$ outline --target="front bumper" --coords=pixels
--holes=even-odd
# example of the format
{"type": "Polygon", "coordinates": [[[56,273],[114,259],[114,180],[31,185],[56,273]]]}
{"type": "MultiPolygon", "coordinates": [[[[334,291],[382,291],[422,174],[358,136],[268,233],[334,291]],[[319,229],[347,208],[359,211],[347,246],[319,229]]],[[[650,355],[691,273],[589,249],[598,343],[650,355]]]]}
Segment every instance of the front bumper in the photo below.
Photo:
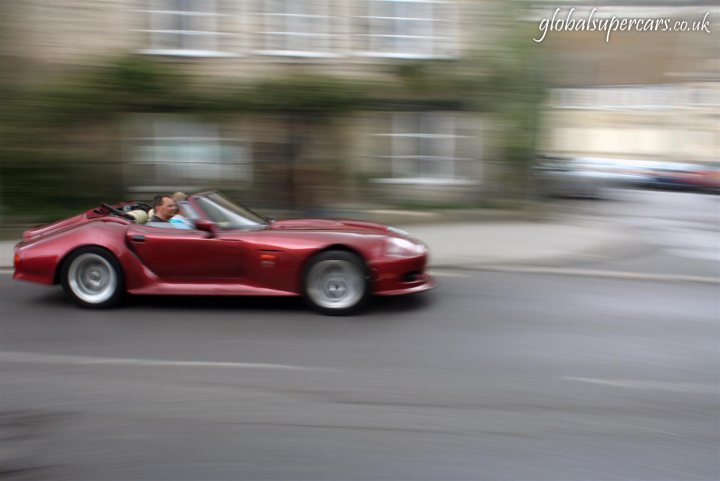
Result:
{"type": "Polygon", "coordinates": [[[371,267],[374,294],[386,296],[408,294],[426,291],[435,287],[436,283],[435,279],[425,272],[427,260],[427,255],[403,259],[388,259],[374,263],[371,267]]]}
{"type": "Polygon", "coordinates": [[[413,286],[403,287],[399,289],[383,291],[376,292],[375,295],[387,296],[402,295],[423,292],[431,289],[436,286],[436,282],[434,278],[428,274],[423,274],[423,280],[418,284],[413,286]]]}

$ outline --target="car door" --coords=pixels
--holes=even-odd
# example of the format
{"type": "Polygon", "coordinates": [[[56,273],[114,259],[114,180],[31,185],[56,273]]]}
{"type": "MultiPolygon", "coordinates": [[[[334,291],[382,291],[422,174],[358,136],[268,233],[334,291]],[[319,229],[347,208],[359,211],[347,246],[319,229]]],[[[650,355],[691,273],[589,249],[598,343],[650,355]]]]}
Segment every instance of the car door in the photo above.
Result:
{"type": "Polygon", "coordinates": [[[237,236],[227,233],[220,233],[216,236],[198,230],[173,228],[171,223],[163,226],[131,225],[127,233],[127,243],[140,259],[142,263],[159,277],[177,282],[191,282],[216,281],[220,278],[240,280],[246,276],[248,252],[237,236]]]}

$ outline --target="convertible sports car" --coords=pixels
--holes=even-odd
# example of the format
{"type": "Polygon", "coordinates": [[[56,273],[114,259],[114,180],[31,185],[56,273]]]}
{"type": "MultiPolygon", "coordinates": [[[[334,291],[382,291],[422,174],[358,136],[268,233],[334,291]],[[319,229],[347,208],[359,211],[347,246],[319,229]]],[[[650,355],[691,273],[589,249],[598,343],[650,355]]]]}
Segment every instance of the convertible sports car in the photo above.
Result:
{"type": "Polygon", "coordinates": [[[363,305],[370,295],[398,295],[425,291],[434,287],[435,280],[425,272],[428,254],[427,247],[400,229],[363,221],[316,219],[274,221],[236,204],[216,192],[205,192],[192,195],[178,205],[180,212],[195,227],[182,229],[168,222],[147,222],[150,205],[130,202],[113,205],[105,204],[73,217],[42,227],[27,230],[15,248],[14,279],[51,285],[60,283],[69,297],[83,307],[107,307],[119,303],[124,294],[181,295],[303,296],[314,309],[325,314],[342,315],[353,313],[363,305]]]}

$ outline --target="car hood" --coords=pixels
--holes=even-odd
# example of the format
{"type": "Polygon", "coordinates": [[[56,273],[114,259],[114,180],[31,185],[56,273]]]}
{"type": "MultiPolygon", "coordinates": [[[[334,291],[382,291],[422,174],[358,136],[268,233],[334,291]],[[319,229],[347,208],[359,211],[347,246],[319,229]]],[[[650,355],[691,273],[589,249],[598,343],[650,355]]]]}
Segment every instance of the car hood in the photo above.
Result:
{"type": "Polygon", "coordinates": [[[293,219],[287,220],[274,221],[269,227],[273,230],[296,230],[337,231],[374,234],[394,235],[386,225],[369,222],[353,220],[329,219],[293,219]]]}

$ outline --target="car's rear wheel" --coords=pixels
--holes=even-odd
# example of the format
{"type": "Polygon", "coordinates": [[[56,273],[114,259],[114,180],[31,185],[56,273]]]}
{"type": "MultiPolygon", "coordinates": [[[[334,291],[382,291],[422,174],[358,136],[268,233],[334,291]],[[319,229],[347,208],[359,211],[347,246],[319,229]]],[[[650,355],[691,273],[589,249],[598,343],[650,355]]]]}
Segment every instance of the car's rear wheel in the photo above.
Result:
{"type": "Polygon", "coordinates": [[[304,282],[304,293],[306,301],[316,310],[326,315],[349,315],[360,309],[367,299],[370,289],[369,277],[363,260],[351,252],[333,250],[321,253],[312,258],[306,270],[304,282]]]}
{"type": "Polygon", "coordinates": [[[97,247],[85,247],[77,250],[68,257],[63,264],[61,272],[61,281],[63,289],[67,296],[81,306],[93,308],[103,308],[115,305],[120,301],[124,292],[124,280],[121,268],[113,255],[104,249],[97,247]]]}

